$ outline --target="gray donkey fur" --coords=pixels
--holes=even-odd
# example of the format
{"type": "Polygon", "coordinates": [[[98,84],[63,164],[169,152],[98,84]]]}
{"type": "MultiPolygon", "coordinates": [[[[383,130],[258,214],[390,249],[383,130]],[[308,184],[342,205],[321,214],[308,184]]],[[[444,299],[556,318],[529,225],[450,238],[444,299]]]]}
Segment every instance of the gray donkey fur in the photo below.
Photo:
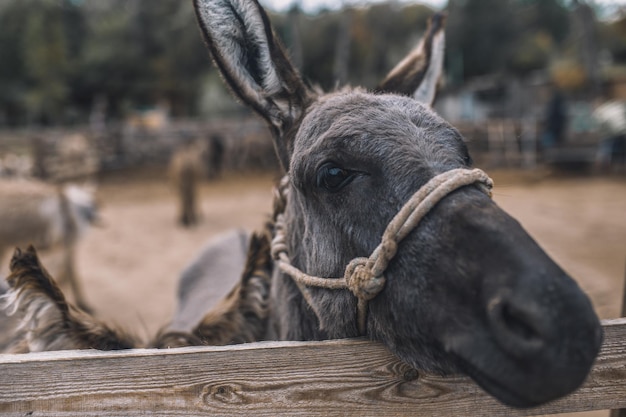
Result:
{"type": "MultiPolygon", "coordinates": [[[[288,249],[292,264],[308,274],[324,277],[343,276],[345,266],[355,257],[368,256],[379,243],[383,231],[396,212],[426,181],[443,172],[472,165],[460,133],[430,109],[442,61],[444,16],[435,16],[421,44],[372,92],[356,87],[324,95],[303,82],[273,33],[267,16],[256,0],[195,0],[196,13],[206,42],[215,63],[234,94],[266,120],[274,136],[275,147],[290,181],[285,211],[288,249]]],[[[567,394],[582,384],[601,345],[601,328],[589,300],[570,277],[549,258],[516,221],[507,215],[489,198],[472,185],[457,190],[441,201],[403,242],[385,274],[387,286],[368,304],[367,337],[383,342],[396,356],[415,367],[443,373],[464,372],[499,400],[514,406],[533,406],[567,394]]],[[[319,321],[292,280],[275,268],[271,288],[271,310],[267,339],[312,340],[357,336],[356,299],[346,290],[310,289],[313,302],[322,314],[319,321]]]]}
{"type": "Polygon", "coordinates": [[[220,300],[240,279],[242,267],[246,264],[246,258],[250,234],[242,230],[233,230],[210,239],[182,272],[178,283],[177,306],[172,323],[167,327],[171,330],[184,331],[192,331],[193,326],[200,322],[207,311],[207,307],[217,305],[220,300]]]}

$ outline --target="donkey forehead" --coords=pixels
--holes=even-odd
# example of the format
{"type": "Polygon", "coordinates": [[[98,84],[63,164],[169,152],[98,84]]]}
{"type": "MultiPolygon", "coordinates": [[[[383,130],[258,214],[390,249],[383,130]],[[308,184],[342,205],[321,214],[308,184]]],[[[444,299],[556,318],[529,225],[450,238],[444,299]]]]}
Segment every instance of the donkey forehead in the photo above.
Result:
{"type": "Polygon", "coordinates": [[[362,158],[375,158],[379,161],[386,156],[396,158],[401,154],[411,158],[426,159],[432,162],[453,160],[461,163],[466,156],[467,150],[459,132],[428,107],[409,97],[387,94],[374,94],[359,90],[349,90],[323,96],[310,106],[295,136],[292,159],[292,168],[300,168],[306,160],[308,166],[316,157],[325,158],[347,153],[362,158]]]}

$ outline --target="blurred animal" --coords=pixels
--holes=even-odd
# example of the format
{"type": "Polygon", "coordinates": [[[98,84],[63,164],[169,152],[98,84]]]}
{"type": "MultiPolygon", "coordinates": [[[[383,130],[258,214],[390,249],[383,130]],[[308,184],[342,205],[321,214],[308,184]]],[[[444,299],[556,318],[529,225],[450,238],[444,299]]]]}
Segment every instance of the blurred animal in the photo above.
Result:
{"type": "Polygon", "coordinates": [[[184,144],[175,151],[170,159],[169,170],[169,175],[176,190],[179,201],[179,212],[178,219],[179,223],[185,227],[189,227],[195,225],[199,220],[198,198],[199,192],[199,185],[205,175],[205,165],[206,143],[195,141],[191,141],[184,144]]]}
{"type": "MultiPolygon", "coordinates": [[[[137,347],[168,348],[195,345],[221,345],[256,341],[262,339],[265,333],[269,307],[269,290],[271,265],[269,229],[251,236],[247,250],[248,255],[242,274],[231,268],[226,270],[227,274],[239,274],[240,278],[231,291],[211,310],[205,305],[195,305],[199,310],[191,315],[195,320],[184,325],[185,329],[165,329],[157,334],[152,340],[144,341],[118,327],[106,323],[75,306],[67,300],[51,276],[42,265],[33,246],[24,251],[16,249],[11,261],[11,273],[7,278],[8,288],[2,297],[6,316],[0,318],[0,347],[6,353],[21,353],[52,350],[81,349],[115,350],[137,347]]],[[[183,279],[181,293],[183,302],[204,284],[210,283],[205,276],[191,285],[183,279]]],[[[222,250],[224,241],[220,241],[215,245],[209,245],[207,250],[222,250]]]]}
{"type": "Polygon", "coordinates": [[[0,262],[8,251],[19,245],[32,244],[42,250],[55,247],[61,247],[63,251],[63,269],[61,275],[61,282],[68,282],[78,305],[88,310],[86,301],[76,272],[74,263],[76,245],[80,238],[98,218],[93,187],[81,187],[74,185],[53,185],[33,180],[0,180],[0,262]]]}

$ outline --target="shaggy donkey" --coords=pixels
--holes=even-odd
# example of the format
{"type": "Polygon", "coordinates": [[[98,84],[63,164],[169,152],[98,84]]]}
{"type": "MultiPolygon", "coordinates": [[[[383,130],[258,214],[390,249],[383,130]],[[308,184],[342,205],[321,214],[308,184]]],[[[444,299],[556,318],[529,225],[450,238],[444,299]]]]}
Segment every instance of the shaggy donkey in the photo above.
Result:
{"type": "MultiPolygon", "coordinates": [[[[248,255],[241,278],[230,292],[199,320],[195,320],[190,329],[171,329],[160,331],[153,340],[146,341],[122,329],[103,322],[68,302],[54,280],[42,265],[33,246],[24,251],[17,248],[11,260],[11,274],[6,278],[10,288],[1,298],[8,316],[0,319],[0,351],[7,353],[21,353],[52,350],[83,349],[115,350],[142,347],[164,348],[197,345],[220,345],[258,341],[263,338],[267,327],[271,262],[270,251],[271,223],[264,230],[251,235],[247,251],[248,255]]],[[[208,282],[208,277],[200,277],[200,281],[208,282]]],[[[207,305],[199,310],[206,313],[207,305]]],[[[210,272],[217,273],[213,267],[210,272]]]]}
{"type": "Polygon", "coordinates": [[[468,185],[451,192],[437,204],[399,242],[383,243],[387,266],[373,273],[370,261],[334,284],[337,289],[315,288],[326,277],[341,277],[352,260],[372,255],[395,214],[430,180],[441,182],[444,176],[465,172],[472,162],[460,133],[431,110],[443,57],[443,17],[436,16],[419,47],[405,58],[372,93],[358,88],[323,94],[309,87],[294,69],[273,32],[268,17],[256,0],[194,0],[198,21],[214,61],[233,93],[265,119],[273,134],[275,147],[288,177],[282,226],[284,237],[273,249],[276,258],[271,290],[271,312],[267,338],[285,340],[313,340],[359,336],[359,310],[364,332],[370,339],[381,341],[398,357],[414,367],[442,373],[464,372],[499,400],[514,406],[533,406],[567,394],[582,384],[599,350],[602,337],[599,321],[588,298],[571,278],[547,256],[518,223],[502,211],[478,186],[468,185]]]}
{"type": "Polygon", "coordinates": [[[57,186],[33,180],[0,180],[0,241],[0,263],[8,251],[19,245],[33,244],[40,249],[55,247],[63,247],[63,269],[60,281],[68,281],[78,305],[83,308],[87,307],[74,266],[75,247],[79,239],[97,219],[97,209],[93,191],[88,187],[79,187],[75,185],[57,186]]]}

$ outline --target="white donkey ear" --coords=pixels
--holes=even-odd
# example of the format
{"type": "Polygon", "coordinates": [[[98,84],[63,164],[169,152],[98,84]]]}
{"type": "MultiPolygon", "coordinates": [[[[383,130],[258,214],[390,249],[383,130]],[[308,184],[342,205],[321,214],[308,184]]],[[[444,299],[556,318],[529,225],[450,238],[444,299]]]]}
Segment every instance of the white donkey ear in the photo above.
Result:
{"type": "Polygon", "coordinates": [[[437,91],[437,85],[442,74],[445,48],[445,39],[444,28],[446,16],[439,12],[429,19],[429,25],[425,35],[416,48],[407,55],[387,76],[376,89],[378,91],[411,96],[421,102],[431,106],[434,102],[437,91]]]}
{"type": "Polygon", "coordinates": [[[285,133],[300,116],[310,101],[310,92],[289,60],[282,46],[272,31],[267,15],[257,0],[194,0],[196,15],[204,37],[213,59],[225,80],[235,94],[269,123],[274,134],[275,144],[284,168],[289,160],[291,144],[285,142],[285,133]]]}

